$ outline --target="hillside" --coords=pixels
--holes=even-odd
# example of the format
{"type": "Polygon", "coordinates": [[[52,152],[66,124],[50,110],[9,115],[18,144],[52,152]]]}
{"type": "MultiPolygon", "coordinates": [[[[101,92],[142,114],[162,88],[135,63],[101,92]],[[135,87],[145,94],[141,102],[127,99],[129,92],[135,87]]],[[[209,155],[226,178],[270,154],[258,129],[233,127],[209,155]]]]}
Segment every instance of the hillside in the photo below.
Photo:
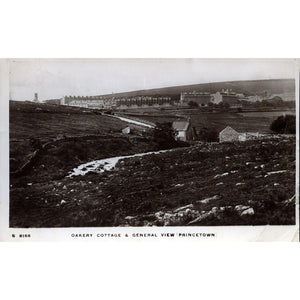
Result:
{"type": "Polygon", "coordinates": [[[32,182],[30,178],[24,178],[23,185],[12,185],[11,190],[10,223],[12,227],[61,227],[136,226],[163,226],[258,225],[295,224],[295,139],[291,137],[241,143],[209,144],[201,144],[188,148],[176,149],[162,153],[124,159],[120,160],[113,169],[102,172],[91,171],[82,176],[65,177],[39,182],[32,182]]]}
{"type": "MultiPolygon", "coordinates": [[[[127,92],[119,93],[114,94],[115,97],[125,97],[145,95],[151,96],[152,95],[169,95],[174,97],[178,97],[182,91],[200,91],[214,93],[223,89],[231,89],[238,93],[243,93],[247,95],[259,94],[267,91],[271,94],[295,94],[295,80],[291,79],[277,79],[275,80],[264,80],[242,81],[219,82],[211,83],[207,83],[188,85],[168,87],[152,89],[127,92]]],[[[106,96],[112,96],[111,95],[104,95],[106,96]]]]}
{"type": "Polygon", "coordinates": [[[11,181],[21,183],[29,177],[31,181],[42,181],[50,179],[54,177],[59,178],[65,175],[67,170],[74,167],[79,163],[86,162],[90,160],[124,154],[132,154],[138,152],[149,151],[156,149],[156,145],[143,136],[141,131],[137,130],[129,136],[123,135],[121,131],[129,124],[118,119],[103,115],[98,111],[81,108],[29,102],[10,101],[10,163],[11,181]]]}
{"type": "Polygon", "coordinates": [[[44,103],[37,103],[26,101],[10,101],[10,139],[41,138],[47,139],[56,137],[60,134],[65,134],[74,136],[87,135],[91,135],[115,132],[120,132],[126,125],[126,123],[119,120],[111,118],[91,109],[77,107],[53,105],[44,103]]]}

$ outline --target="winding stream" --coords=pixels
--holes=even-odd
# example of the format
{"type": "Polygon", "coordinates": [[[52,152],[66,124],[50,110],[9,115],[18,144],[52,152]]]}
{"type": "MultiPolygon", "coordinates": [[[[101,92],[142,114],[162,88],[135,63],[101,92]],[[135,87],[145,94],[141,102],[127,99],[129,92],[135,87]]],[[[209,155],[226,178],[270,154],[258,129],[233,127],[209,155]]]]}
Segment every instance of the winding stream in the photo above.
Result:
{"type": "MultiPolygon", "coordinates": [[[[92,171],[100,173],[111,170],[115,167],[119,160],[127,158],[138,157],[154,154],[162,153],[168,151],[170,151],[170,149],[168,150],[163,150],[151,152],[132,154],[134,155],[120,156],[114,157],[97,160],[86,163],[79,166],[73,169],[67,177],[69,177],[81,175],[83,176],[89,172],[92,171]]],[[[143,126],[151,128],[155,128],[152,125],[127,118],[114,115],[110,115],[106,114],[106,116],[117,118],[125,122],[143,126]]]]}
{"type": "Polygon", "coordinates": [[[81,165],[73,169],[67,177],[69,177],[81,175],[83,176],[89,172],[92,171],[99,173],[101,173],[105,171],[109,171],[113,169],[115,167],[119,160],[129,158],[146,156],[147,155],[163,153],[168,151],[172,151],[174,149],[169,149],[167,150],[163,150],[151,152],[139,153],[131,155],[123,156],[112,157],[99,160],[92,161],[81,165]]]}

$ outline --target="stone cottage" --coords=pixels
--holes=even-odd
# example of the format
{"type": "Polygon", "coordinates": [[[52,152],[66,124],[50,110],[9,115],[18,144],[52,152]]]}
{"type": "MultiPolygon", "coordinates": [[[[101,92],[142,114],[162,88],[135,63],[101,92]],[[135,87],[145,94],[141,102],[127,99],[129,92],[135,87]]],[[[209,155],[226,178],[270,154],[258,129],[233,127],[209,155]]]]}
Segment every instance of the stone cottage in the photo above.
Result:
{"type": "Polygon", "coordinates": [[[244,141],[258,139],[261,135],[257,132],[246,132],[240,133],[235,130],[229,126],[226,127],[226,128],[222,130],[219,134],[219,142],[223,142],[244,141]]]}
{"type": "Polygon", "coordinates": [[[172,127],[176,132],[175,138],[178,140],[183,141],[192,140],[193,136],[193,131],[192,129],[190,120],[178,120],[180,121],[175,121],[172,123],[172,127]]]}

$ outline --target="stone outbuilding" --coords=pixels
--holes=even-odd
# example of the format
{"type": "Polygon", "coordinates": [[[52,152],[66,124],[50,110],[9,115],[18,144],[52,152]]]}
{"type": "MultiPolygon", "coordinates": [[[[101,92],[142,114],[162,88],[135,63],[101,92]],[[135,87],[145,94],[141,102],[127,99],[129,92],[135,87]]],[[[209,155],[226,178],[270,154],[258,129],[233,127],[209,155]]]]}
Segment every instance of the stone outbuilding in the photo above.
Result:
{"type": "Polygon", "coordinates": [[[246,132],[240,133],[235,130],[229,126],[226,127],[226,128],[222,130],[219,134],[219,142],[230,142],[239,141],[241,142],[251,140],[259,139],[261,135],[257,132],[246,132]]]}
{"type": "Polygon", "coordinates": [[[239,139],[240,133],[239,133],[235,130],[229,126],[226,127],[226,128],[222,130],[219,134],[219,142],[228,142],[239,141],[239,139]]]}
{"type": "Polygon", "coordinates": [[[122,133],[125,134],[130,134],[131,133],[131,129],[129,126],[127,127],[123,129],[122,128],[122,133]]]}

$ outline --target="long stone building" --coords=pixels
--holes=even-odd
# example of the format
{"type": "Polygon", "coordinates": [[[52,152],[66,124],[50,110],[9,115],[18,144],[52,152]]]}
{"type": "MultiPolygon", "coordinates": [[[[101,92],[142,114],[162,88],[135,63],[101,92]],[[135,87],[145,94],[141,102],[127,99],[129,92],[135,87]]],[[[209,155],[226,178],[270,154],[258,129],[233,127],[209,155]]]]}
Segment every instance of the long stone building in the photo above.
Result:
{"type": "Polygon", "coordinates": [[[224,90],[224,88],[221,92],[217,92],[213,94],[212,95],[212,102],[216,104],[218,104],[221,102],[231,105],[237,104],[239,101],[243,96],[243,95],[238,94],[230,90],[224,90]]]}
{"type": "Polygon", "coordinates": [[[130,108],[149,107],[154,106],[152,107],[169,106],[174,105],[175,101],[171,97],[165,96],[145,96],[123,97],[119,97],[109,96],[111,97],[103,96],[93,96],[89,97],[89,96],[84,97],[78,96],[66,96],[61,99],[61,104],[64,105],[83,107],[89,108],[106,109],[111,109],[116,108],[123,109],[130,108]]]}
{"type": "Polygon", "coordinates": [[[239,99],[241,98],[241,95],[231,91],[232,90],[224,90],[224,89],[220,92],[213,93],[205,92],[199,92],[195,91],[191,92],[183,92],[181,93],[180,102],[181,105],[187,104],[192,101],[196,103],[200,106],[207,106],[210,104],[208,103],[218,104],[222,102],[225,104],[226,102],[230,105],[234,105],[238,103],[239,103],[239,99]]]}
{"type": "Polygon", "coordinates": [[[181,105],[187,104],[190,102],[194,102],[198,104],[200,106],[208,106],[209,103],[212,102],[212,98],[210,93],[204,92],[199,92],[193,91],[195,92],[182,92],[181,94],[180,101],[181,105]]]}

